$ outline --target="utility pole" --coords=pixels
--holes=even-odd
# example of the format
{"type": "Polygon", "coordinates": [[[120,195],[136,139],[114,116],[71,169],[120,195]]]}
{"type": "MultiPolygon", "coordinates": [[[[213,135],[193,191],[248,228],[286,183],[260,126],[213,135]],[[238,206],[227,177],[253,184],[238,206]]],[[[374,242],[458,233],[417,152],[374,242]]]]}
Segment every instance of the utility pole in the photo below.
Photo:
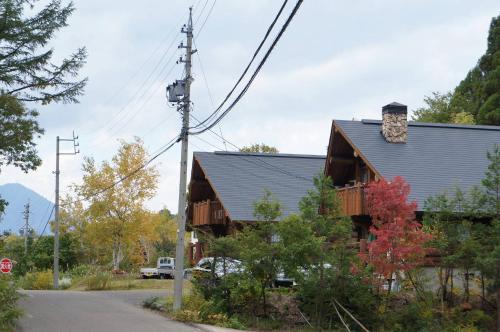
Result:
{"type": "Polygon", "coordinates": [[[75,155],[79,153],[79,150],[76,148],[80,145],[77,142],[78,136],[75,136],[73,131],[73,139],[65,139],[58,136],[56,138],[56,169],[55,173],[56,177],[55,190],[55,204],[54,211],[55,215],[54,228],[54,248],[53,271],[53,285],[54,289],[58,289],[59,277],[59,177],[60,173],[59,162],[59,155],[75,155]],[[69,152],[63,153],[60,152],[60,141],[69,141],[73,142],[73,152],[69,152]]]}
{"type": "Polygon", "coordinates": [[[180,138],[182,142],[181,153],[179,190],[178,206],[178,223],[175,267],[174,296],[173,310],[180,310],[182,305],[183,281],[184,259],[184,245],[186,214],[186,193],[187,171],[188,142],[189,114],[191,102],[190,99],[190,88],[192,80],[191,73],[192,59],[192,54],[197,51],[192,49],[193,30],[192,21],[192,7],[190,7],[188,24],[183,27],[181,32],[186,34],[187,40],[185,47],[181,42],[179,48],[186,48],[185,59],[180,58],[178,62],[185,63],[185,76],[183,80],[179,80],[167,87],[168,97],[169,101],[178,103],[178,110],[182,112],[182,128],[180,138]]]}
{"type": "Polygon", "coordinates": [[[25,224],[23,228],[24,244],[24,255],[26,256],[28,252],[28,238],[30,230],[29,220],[30,208],[30,204],[29,199],[27,203],[24,207],[25,209],[23,213],[25,224]]]}

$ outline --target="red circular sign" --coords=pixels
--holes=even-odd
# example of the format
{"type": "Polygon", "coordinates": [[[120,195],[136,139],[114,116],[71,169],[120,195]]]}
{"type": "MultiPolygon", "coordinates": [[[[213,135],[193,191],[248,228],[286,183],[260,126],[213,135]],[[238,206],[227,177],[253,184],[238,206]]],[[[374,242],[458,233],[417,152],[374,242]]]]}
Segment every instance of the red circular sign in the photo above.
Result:
{"type": "Polygon", "coordinates": [[[13,265],[11,260],[7,258],[3,258],[0,262],[0,271],[3,273],[10,273],[12,269],[13,265]]]}

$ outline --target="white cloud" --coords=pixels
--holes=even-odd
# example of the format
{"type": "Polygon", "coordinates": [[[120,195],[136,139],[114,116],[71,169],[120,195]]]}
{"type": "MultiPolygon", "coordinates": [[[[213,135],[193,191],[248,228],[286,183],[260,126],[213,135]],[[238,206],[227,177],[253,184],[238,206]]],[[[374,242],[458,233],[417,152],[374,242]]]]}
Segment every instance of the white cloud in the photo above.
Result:
{"type": "MultiPolygon", "coordinates": [[[[222,123],[223,135],[239,146],[260,142],[276,146],[283,152],[325,154],[332,118],[379,118],[380,106],[396,100],[408,104],[411,110],[420,107],[424,94],[452,89],[465,75],[485,49],[490,17],[497,14],[500,8],[496,1],[485,1],[480,4],[466,1],[425,1],[403,2],[392,0],[362,3],[347,1],[322,1],[306,2],[247,94],[222,123]]],[[[45,162],[38,170],[27,175],[11,167],[1,170],[0,183],[19,182],[52,199],[54,193],[55,136],[69,137],[74,128],[80,133],[82,154],[78,156],[64,156],[61,160],[61,183],[63,192],[65,185],[80,180],[82,155],[92,156],[98,161],[111,158],[117,147],[119,138],[131,139],[135,135],[143,137],[146,145],[152,152],[179,133],[180,120],[176,111],[165,106],[164,87],[173,80],[180,77],[180,65],[170,75],[166,75],[170,62],[162,73],[155,71],[147,84],[143,85],[175,34],[175,43],[184,37],[176,31],[187,12],[188,1],[143,1],[140,6],[132,0],[102,2],[97,0],[76,1],[77,9],[68,27],[57,36],[54,46],[59,56],[66,55],[85,44],[89,51],[89,59],[83,73],[90,78],[86,94],[79,105],[54,105],[41,109],[40,122],[47,132],[39,142],[40,155],[45,162]]],[[[269,1],[229,1],[219,0],[197,43],[215,104],[221,101],[250,58],[279,4],[269,5],[269,1]]],[[[162,156],[159,168],[161,177],[158,195],[147,205],[158,210],[165,205],[173,211],[177,209],[179,150],[177,146],[162,156]]],[[[201,119],[213,110],[196,57],[193,70],[196,79],[193,85],[194,115],[201,119]]],[[[194,138],[190,149],[216,150],[211,145],[194,138]]],[[[210,133],[201,137],[214,145],[222,147],[220,140],[210,133]]],[[[200,9],[204,2],[198,1],[200,9]]]]}

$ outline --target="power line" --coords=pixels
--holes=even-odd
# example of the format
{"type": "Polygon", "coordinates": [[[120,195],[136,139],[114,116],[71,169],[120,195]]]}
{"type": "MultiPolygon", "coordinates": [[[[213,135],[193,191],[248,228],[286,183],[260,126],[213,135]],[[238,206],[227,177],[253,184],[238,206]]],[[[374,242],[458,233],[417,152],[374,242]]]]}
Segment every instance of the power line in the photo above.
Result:
{"type": "MultiPolygon", "coordinates": [[[[122,109],[123,110],[127,108],[131,104],[133,100],[139,100],[143,99],[164,72],[168,64],[172,61],[176,54],[177,48],[171,55],[169,59],[165,62],[163,66],[154,78],[150,83],[148,87],[142,91],[142,94],[138,97],[139,94],[144,86],[146,82],[148,82],[155,72],[157,67],[151,73],[141,86],[133,96],[122,109]]],[[[149,96],[142,104],[139,108],[134,111],[133,109],[129,109],[130,111],[125,114],[122,118],[118,120],[108,128],[108,131],[111,131],[111,136],[115,135],[128,125],[132,119],[134,119],[137,115],[142,109],[149,101],[151,97],[158,89],[156,89],[149,96]]],[[[175,62],[168,72],[169,75],[175,67],[175,62]]],[[[170,44],[169,49],[172,47],[173,43],[170,44]]],[[[162,63],[160,61],[158,64],[162,63]]]]}
{"type": "Polygon", "coordinates": [[[198,136],[195,136],[193,137],[205,143],[219,151],[220,151],[224,150],[219,147],[204,139],[202,139],[202,138],[198,136]]]}
{"type": "Polygon", "coordinates": [[[171,112],[165,117],[165,118],[159,121],[156,125],[149,129],[147,133],[144,135],[142,137],[143,141],[146,137],[148,137],[159,128],[172,118],[175,113],[171,112]]]}
{"type": "Polygon", "coordinates": [[[40,229],[40,228],[43,224],[44,219],[48,212],[51,205],[54,206],[50,201],[49,201],[45,210],[45,211],[41,217],[39,224],[38,222],[38,227],[36,228],[40,229]]]}
{"type": "MultiPolygon", "coordinates": [[[[216,107],[215,106],[214,100],[209,86],[207,77],[205,73],[204,68],[199,50],[196,52],[202,75],[203,79],[209,98],[211,105],[212,108],[216,107]]],[[[224,140],[224,137],[223,137],[221,125],[219,123],[219,128],[220,134],[223,140],[224,140]]],[[[198,49],[196,45],[195,38],[193,38],[193,43],[197,50],[198,49]]],[[[227,151],[227,147],[225,141],[223,141],[224,146],[226,151],[227,151]]],[[[197,122],[201,122],[198,119],[197,122]]]]}
{"type": "MultiPolygon", "coordinates": [[[[241,148],[236,145],[232,143],[224,137],[223,136],[218,134],[211,129],[207,130],[216,136],[222,139],[223,144],[228,143],[232,146],[238,150],[241,150],[241,148]]],[[[190,114],[190,115],[193,119],[199,123],[200,123],[200,120],[195,117],[194,115],[190,114]]],[[[194,137],[196,137],[195,135],[194,137]]]]}
{"type": "MultiPolygon", "coordinates": [[[[224,118],[247,92],[253,81],[267,60],[269,56],[287,28],[300,7],[303,1],[304,0],[298,0],[294,8],[285,23],[276,37],[268,50],[244,88],[237,97],[225,111],[216,119],[210,124],[205,126],[207,128],[197,131],[190,133],[193,135],[201,134],[214,126],[224,118]]],[[[201,123],[204,124],[210,117],[206,119],[201,123]]]]}
{"type": "Polygon", "coordinates": [[[180,141],[180,135],[171,140],[167,145],[167,146],[163,148],[156,154],[151,158],[143,164],[128,174],[114,182],[114,183],[83,198],[83,200],[88,200],[94,197],[111,189],[120,183],[126,180],[145,168],[152,162],[171,148],[178,142],[180,141]]]}
{"type": "MultiPolygon", "coordinates": [[[[217,1],[218,0],[214,0],[214,1],[206,17],[199,30],[198,29],[197,37],[199,36],[205,25],[217,1]]],[[[195,24],[196,26],[196,23],[195,24]]]]}
{"type": "MultiPolygon", "coordinates": [[[[193,26],[197,26],[197,24],[203,13],[207,5],[209,0],[205,0],[205,2],[202,8],[194,22],[193,26]]],[[[199,3],[201,1],[198,1],[198,5],[199,3]]],[[[197,6],[193,7],[196,8],[196,7],[197,6]]]]}
{"type": "Polygon", "coordinates": [[[214,112],[210,115],[198,125],[192,128],[199,128],[200,124],[202,125],[209,121],[213,117],[219,112],[227,101],[231,96],[243,79],[259,53],[262,47],[267,40],[275,24],[281,15],[288,1],[289,0],[285,0],[277,14],[268,28],[264,36],[259,45],[255,51],[250,61],[232,88],[221,103],[214,112]]]}
{"type": "MultiPolygon", "coordinates": [[[[255,159],[250,159],[242,155],[233,155],[256,165],[268,169],[273,169],[283,174],[299,179],[309,182],[311,182],[311,179],[292,173],[278,166],[272,164],[256,156],[255,159]],[[262,164],[255,163],[256,160],[262,163],[262,164]]],[[[241,150],[241,148],[219,135],[215,132],[213,130],[209,129],[211,133],[220,138],[234,147],[239,150],[241,150]]],[[[209,145],[219,150],[221,150],[220,148],[207,141],[203,139],[198,136],[192,136],[199,139],[209,145]]],[[[194,120],[199,121],[195,117],[191,115],[194,120]]]]}
{"type": "Polygon", "coordinates": [[[50,221],[51,218],[55,208],[55,206],[54,204],[51,210],[50,214],[41,233],[38,238],[42,237],[44,234],[47,226],[50,221]]]}
{"type": "MultiPolygon", "coordinates": [[[[267,182],[269,182],[292,189],[296,189],[296,186],[289,185],[285,182],[280,181],[276,181],[276,179],[271,177],[265,177],[261,174],[252,172],[247,169],[240,167],[233,163],[229,163],[225,165],[237,169],[243,172],[254,176],[267,182]]],[[[245,158],[244,156],[233,154],[232,157],[238,158],[255,165],[260,167],[264,167],[263,165],[256,163],[251,159],[245,158]]],[[[196,138],[214,147],[215,146],[208,142],[196,136],[196,138]]],[[[202,152],[207,152],[207,151],[197,146],[202,152]]],[[[312,179],[303,178],[309,182],[312,182],[312,179]]],[[[267,169],[271,169],[269,167],[265,167],[267,169]]],[[[280,167],[273,167],[278,169],[280,167]]],[[[196,146],[195,144],[192,145],[196,146]]],[[[286,174],[289,175],[291,174],[286,174]]]]}
{"type": "Polygon", "coordinates": [[[94,197],[107,191],[111,189],[120,183],[126,180],[145,168],[160,156],[166,152],[176,144],[180,141],[180,135],[179,135],[172,139],[166,144],[155,151],[155,155],[149,159],[143,164],[126,175],[122,177],[108,186],[102,189],[92,193],[84,197],[75,200],[75,202],[87,201],[94,197]]]}
{"type": "MultiPolygon", "coordinates": [[[[168,40],[171,36],[173,38],[166,51],[162,55],[148,76],[143,82],[138,89],[134,94],[127,102],[113,117],[116,117],[122,113],[130,103],[134,100],[141,90],[149,80],[151,76],[156,70],[160,64],[164,59],[170,50],[176,39],[176,35],[177,28],[183,18],[180,18],[178,21],[165,37],[158,45],[157,47],[146,60],[146,61],[141,64],[138,69],[127,81],[127,82],[114,92],[112,95],[105,103],[106,104],[115,98],[118,94],[121,91],[132,82],[132,78],[133,79],[140,73],[144,67],[152,58],[158,51],[167,39],[168,40]]],[[[108,126],[109,126],[110,122],[106,122],[106,123],[95,130],[91,131],[94,133],[101,131],[108,126]]]]}
{"type": "MultiPolygon", "coordinates": [[[[126,120],[125,121],[122,125],[111,134],[112,135],[116,134],[125,128],[132,120],[136,118],[136,117],[151,100],[154,95],[162,86],[162,84],[159,84],[157,88],[152,91],[138,109],[132,113],[132,116],[126,120]]],[[[176,64],[174,63],[170,70],[169,70],[165,76],[164,81],[170,75],[174,68],[175,68],[176,64]]],[[[159,77],[164,71],[165,67],[164,67],[157,76],[155,81],[157,81],[159,77]]],[[[145,95],[146,92],[149,91],[153,84],[152,84],[139,99],[142,99],[145,95]]],[[[176,53],[174,53],[169,61],[171,61],[171,60],[175,54],[176,53]]]]}

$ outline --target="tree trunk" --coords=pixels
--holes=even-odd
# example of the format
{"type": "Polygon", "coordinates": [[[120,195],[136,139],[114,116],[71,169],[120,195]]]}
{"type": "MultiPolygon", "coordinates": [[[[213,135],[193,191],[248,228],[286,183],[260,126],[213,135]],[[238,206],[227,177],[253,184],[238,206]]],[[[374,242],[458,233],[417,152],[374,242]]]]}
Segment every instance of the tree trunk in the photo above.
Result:
{"type": "Polygon", "coordinates": [[[392,284],[392,272],[388,280],[388,287],[387,294],[387,298],[389,298],[391,292],[392,284]]]}
{"type": "Polygon", "coordinates": [[[266,283],[262,283],[261,287],[263,303],[263,308],[264,316],[267,317],[267,306],[265,290],[266,286],[266,283]]]}
{"type": "Polygon", "coordinates": [[[454,288],[454,272],[452,267],[450,270],[450,305],[454,306],[453,305],[454,301],[454,296],[453,292],[454,288]]]}
{"type": "Polygon", "coordinates": [[[465,269],[464,284],[464,300],[465,302],[469,302],[469,269],[467,268],[465,269]]]}
{"type": "Polygon", "coordinates": [[[450,274],[451,268],[447,267],[446,269],[445,267],[445,274],[443,282],[442,294],[443,302],[445,301],[449,301],[448,294],[448,283],[450,278],[450,274]]]}
{"type": "Polygon", "coordinates": [[[113,269],[115,270],[119,270],[119,264],[120,264],[123,257],[122,252],[122,247],[120,243],[115,242],[113,246],[113,269]]]}
{"type": "Polygon", "coordinates": [[[485,303],[485,282],[483,273],[481,273],[481,294],[482,292],[481,299],[481,306],[484,311],[485,303]]]}
{"type": "Polygon", "coordinates": [[[410,282],[416,293],[417,297],[421,300],[423,300],[424,299],[421,293],[420,287],[416,284],[415,280],[413,279],[410,271],[407,271],[406,273],[410,282]]]}

